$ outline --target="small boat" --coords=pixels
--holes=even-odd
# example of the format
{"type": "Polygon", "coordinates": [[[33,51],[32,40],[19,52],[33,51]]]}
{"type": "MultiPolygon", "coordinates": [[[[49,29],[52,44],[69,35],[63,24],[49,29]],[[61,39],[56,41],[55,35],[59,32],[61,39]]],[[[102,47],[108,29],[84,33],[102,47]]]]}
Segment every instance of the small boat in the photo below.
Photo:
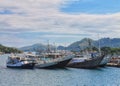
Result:
{"type": "Polygon", "coordinates": [[[44,59],[45,60],[41,60],[41,59],[40,57],[37,61],[37,64],[35,66],[38,68],[61,68],[65,67],[74,56],[75,55],[65,55],[57,53],[46,53],[42,55],[44,59]],[[48,59],[50,60],[47,60],[48,59]]]}
{"type": "Polygon", "coordinates": [[[0,55],[3,55],[4,53],[5,52],[0,52],[0,55]]]}
{"type": "Polygon", "coordinates": [[[99,66],[101,67],[105,66],[109,61],[110,63],[110,61],[112,57],[111,55],[105,55],[102,61],[101,61],[99,66]]]}
{"type": "Polygon", "coordinates": [[[81,57],[83,58],[74,58],[68,63],[67,67],[78,68],[84,68],[89,69],[98,67],[104,56],[103,54],[102,56],[98,56],[93,58],[81,57]]]}
{"type": "Polygon", "coordinates": [[[23,58],[19,56],[15,55],[10,55],[12,56],[9,56],[7,60],[6,65],[8,68],[18,68],[29,69],[33,69],[35,64],[36,63],[32,60],[28,58],[23,57],[25,58],[23,58]]]}
{"type": "Polygon", "coordinates": [[[114,67],[120,67],[120,56],[116,56],[116,55],[112,57],[109,63],[107,63],[107,66],[114,67]]]}

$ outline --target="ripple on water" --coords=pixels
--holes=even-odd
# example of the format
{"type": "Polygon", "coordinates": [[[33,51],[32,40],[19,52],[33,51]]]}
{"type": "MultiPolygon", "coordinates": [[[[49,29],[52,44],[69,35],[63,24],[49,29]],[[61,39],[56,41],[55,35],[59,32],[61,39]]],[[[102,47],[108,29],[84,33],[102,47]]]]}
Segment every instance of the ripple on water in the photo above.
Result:
{"type": "Polygon", "coordinates": [[[55,69],[35,69],[31,70],[23,69],[14,69],[6,68],[5,64],[7,56],[8,55],[0,57],[0,86],[120,86],[120,70],[119,68],[107,67],[106,67],[95,69],[89,70],[91,69],[79,69],[73,68],[55,69]]]}

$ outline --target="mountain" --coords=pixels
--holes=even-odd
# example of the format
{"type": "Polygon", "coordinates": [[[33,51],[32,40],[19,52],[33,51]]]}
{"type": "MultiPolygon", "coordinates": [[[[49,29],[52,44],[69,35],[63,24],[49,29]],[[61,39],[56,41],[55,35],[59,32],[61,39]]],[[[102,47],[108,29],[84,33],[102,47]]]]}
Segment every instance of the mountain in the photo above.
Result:
{"type": "MultiPolygon", "coordinates": [[[[47,49],[48,49],[48,45],[40,44],[42,43],[38,43],[30,46],[26,46],[19,49],[21,50],[24,51],[43,51],[47,49]]],[[[53,45],[49,45],[50,47],[50,49],[54,49],[55,47],[53,45]]]]}
{"type": "Polygon", "coordinates": [[[4,46],[0,44],[0,53],[21,53],[23,52],[19,50],[19,49],[11,47],[4,46]]]}
{"type": "MultiPolygon", "coordinates": [[[[97,47],[100,45],[102,47],[113,47],[118,48],[119,47],[120,49],[120,38],[112,38],[114,39],[108,38],[102,38],[99,40],[94,40],[89,38],[85,38],[79,41],[77,41],[73,43],[66,47],[62,46],[58,46],[57,49],[60,50],[66,50],[79,51],[83,49],[91,46],[92,48],[92,46],[97,47]]],[[[33,45],[20,48],[20,50],[27,51],[35,51],[46,50],[48,46],[48,45],[41,44],[39,43],[40,44],[35,44],[33,45]]],[[[51,49],[52,49],[56,48],[52,45],[50,45],[51,49]]]]}
{"type": "Polygon", "coordinates": [[[89,46],[89,45],[93,45],[94,41],[92,39],[88,38],[85,38],[80,41],[75,42],[71,44],[66,48],[69,50],[76,51],[80,51],[80,50],[85,48],[89,46]]]}
{"type": "Polygon", "coordinates": [[[82,49],[89,47],[90,47],[90,45],[94,47],[100,47],[98,46],[103,47],[109,47],[118,48],[119,47],[120,49],[120,38],[112,38],[114,39],[107,38],[103,38],[99,40],[93,40],[89,38],[85,38],[80,41],[75,42],[68,46],[67,48],[68,50],[79,51],[82,49]]]}
{"type": "Polygon", "coordinates": [[[120,38],[112,38],[114,39],[107,38],[103,38],[99,40],[102,47],[106,46],[111,47],[116,47],[114,48],[120,47],[120,38]]]}
{"type": "Polygon", "coordinates": [[[60,50],[65,50],[67,48],[63,46],[58,46],[57,49],[60,50]]]}
{"type": "Polygon", "coordinates": [[[34,51],[45,50],[46,49],[46,45],[40,44],[42,43],[38,43],[33,45],[27,46],[20,48],[20,50],[25,51],[34,51]]]}

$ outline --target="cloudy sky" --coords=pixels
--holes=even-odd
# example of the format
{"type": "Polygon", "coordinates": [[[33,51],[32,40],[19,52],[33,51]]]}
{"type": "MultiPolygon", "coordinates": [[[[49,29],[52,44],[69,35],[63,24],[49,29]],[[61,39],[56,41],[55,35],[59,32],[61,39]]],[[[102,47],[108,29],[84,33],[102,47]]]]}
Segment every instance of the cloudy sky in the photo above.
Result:
{"type": "Polygon", "coordinates": [[[0,44],[1,44],[14,47],[20,47],[28,45],[31,45],[35,43],[46,43],[48,39],[51,43],[56,42],[59,46],[59,44],[64,45],[72,43],[72,42],[80,40],[86,37],[88,37],[94,39],[98,39],[98,35],[99,33],[101,38],[103,37],[120,38],[120,0],[0,0],[0,44]]]}

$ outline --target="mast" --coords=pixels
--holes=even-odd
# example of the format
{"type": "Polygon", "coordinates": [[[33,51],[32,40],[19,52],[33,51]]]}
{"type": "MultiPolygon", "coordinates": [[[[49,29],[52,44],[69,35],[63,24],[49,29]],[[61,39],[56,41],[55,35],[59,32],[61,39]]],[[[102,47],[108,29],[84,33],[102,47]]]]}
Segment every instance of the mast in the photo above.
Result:
{"type": "Polygon", "coordinates": [[[88,58],[92,57],[89,55],[92,54],[92,48],[91,39],[87,38],[88,49],[86,51],[87,58],[88,58]]]}
{"type": "Polygon", "coordinates": [[[50,50],[49,39],[48,42],[48,47],[47,51],[49,54],[51,50],[50,50]]]}
{"type": "Polygon", "coordinates": [[[92,50],[92,48],[91,39],[88,38],[88,49],[89,47],[91,52],[92,50]]]}
{"type": "Polygon", "coordinates": [[[100,37],[98,33],[98,51],[101,56],[101,50],[100,41],[100,37]]]}
{"type": "Polygon", "coordinates": [[[66,53],[66,42],[65,44],[65,55],[66,53]]]}
{"type": "Polygon", "coordinates": [[[54,41],[54,43],[54,52],[55,54],[57,49],[55,43],[54,41]]]}

